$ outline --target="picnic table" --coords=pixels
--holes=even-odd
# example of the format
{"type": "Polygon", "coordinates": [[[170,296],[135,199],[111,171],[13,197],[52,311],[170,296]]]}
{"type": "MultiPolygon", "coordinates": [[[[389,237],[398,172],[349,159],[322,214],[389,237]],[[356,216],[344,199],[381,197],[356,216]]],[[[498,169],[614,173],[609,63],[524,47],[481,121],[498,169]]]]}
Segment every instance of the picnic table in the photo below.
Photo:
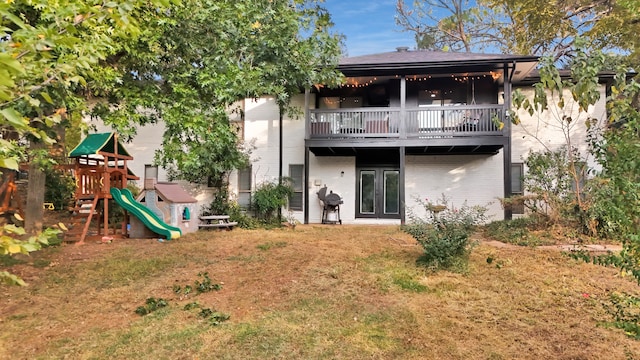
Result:
{"type": "Polygon", "coordinates": [[[229,221],[230,215],[207,215],[205,216],[200,216],[199,218],[202,222],[198,225],[200,229],[201,228],[207,229],[212,228],[232,230],[238,223],[229,221]]]}

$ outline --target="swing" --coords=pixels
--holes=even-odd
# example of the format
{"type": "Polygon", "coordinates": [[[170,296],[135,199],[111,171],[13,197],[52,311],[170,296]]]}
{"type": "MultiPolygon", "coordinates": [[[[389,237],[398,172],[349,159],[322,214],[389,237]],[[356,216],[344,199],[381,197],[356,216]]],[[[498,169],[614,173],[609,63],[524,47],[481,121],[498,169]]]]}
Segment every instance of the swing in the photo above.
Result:
{"type": "MultiPolygon", "coordinates": [[[[480,121],[481,114],[479,109],[469,109],[465,111],[464,119],[462,123],[459,127],[459,131],[476,131],[480,121]]],[[[475,79],[471,76],[472,93],[472,97],[470,105],[476,105],[475,92],[475,79]]]]}

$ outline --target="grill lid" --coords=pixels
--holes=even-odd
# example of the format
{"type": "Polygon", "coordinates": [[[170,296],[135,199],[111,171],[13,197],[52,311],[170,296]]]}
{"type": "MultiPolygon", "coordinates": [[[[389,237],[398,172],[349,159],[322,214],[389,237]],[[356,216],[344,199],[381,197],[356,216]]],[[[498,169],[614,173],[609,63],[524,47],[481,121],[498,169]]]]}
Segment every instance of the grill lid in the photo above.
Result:
{"type": "Polygon", "coordinates": [[[336,206],[342,204],[343,204],[343,202],[339,195],[335,193],[331,192],[325,196],[325,200],[326,205],[331,206],[336,206]]]}

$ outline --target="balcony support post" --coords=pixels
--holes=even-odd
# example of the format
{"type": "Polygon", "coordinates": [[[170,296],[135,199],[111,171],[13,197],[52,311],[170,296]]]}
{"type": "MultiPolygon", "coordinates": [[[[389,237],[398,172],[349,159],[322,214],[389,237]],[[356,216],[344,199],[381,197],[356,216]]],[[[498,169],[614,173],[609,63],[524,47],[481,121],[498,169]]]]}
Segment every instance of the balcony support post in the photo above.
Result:
{"type": "Polygon", "coordinates": [[[401,223],[403,226],[406,222],[406,212],[405,205],[406,207],[405,194],[405,173],[406,149],[403,145],[399,149],[400,162],[399,177],[399,197],[400,205],[399,203],[400,217],[401,223]]]}
{"type": "Polygon", "coordinates": [[[406,124],[406,92],[407,94],[406,87],[406,75],[402,75],[400,79],[400,103],[399,126],[399,135],[400,139],[407,139],[406,124]]]}
{"type": "MultiPolygon", "coordinates": [[[[504,114],[503,120],[504,124],[504,134],[507,138],[503,150],[504,197],[508,198],[512,196],[511,178],[512,167],[511,134],[511,120],[504,114]]],[[[504,108],[503,112],[505,112],[511,108],[511,93],[512,89],[511,84],[513,73],[515,69],[515,63],[511,64],[505,62],[503,71],[504,77],[504,108]]],[[[512,210],[505,206],[504,215],[505,220],[509,220],[512,219],[512,210]]]]}

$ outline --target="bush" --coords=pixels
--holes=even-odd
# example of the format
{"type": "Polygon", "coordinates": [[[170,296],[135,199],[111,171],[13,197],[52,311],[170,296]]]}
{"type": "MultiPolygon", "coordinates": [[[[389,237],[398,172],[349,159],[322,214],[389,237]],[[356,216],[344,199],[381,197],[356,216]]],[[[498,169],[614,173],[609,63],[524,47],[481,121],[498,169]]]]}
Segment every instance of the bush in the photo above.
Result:
{"type": "Polygon", "coordinates": [[[201,211],[203,215],[220,215],[224,214],[229,215],[230,219],[229,220],[233,222],[237,222],[239,227],[247,229],[252,229],[258,227],[257,221],[253,218],[245,213],[238,203],[229,199],[229,192],[228,187],[225,185],[219,188],[218,188],[209,206],[203,206],[201,211]]]}
{"type": "Polygon", "coordinates": [[[46,168],[45,171],[46,180],[45,185],[45,202],[53,203],[56,210],[66,210],[73,203],[76,187],[74,178],[63,171],[50,168],[46,168]]]}
{"type": "Polygon", "coordinates": [[[476,226],[486,221],[487,208],[482,206],[468,206],[465,202],[460,208],[456,208],[449,204],[444,195],[437,205],[427,201],[417,200],[427,210],[427,217],[422,219],[410,213],[411,223],[404,226],[403,230],[415,238],[424,250],[424,254],[418,261],[435,269],[451,269],[461,266],[466,267],[468,256],[471,249],[471,244],[469,237],[476,226]]]}
{"type": "Polygon", "coordinates": [[[540,217],[534,216],[508,220],[501,220],[492,222],[486,225],[485,229],[488,236],[502,242],[523,246],[536,246],[554,243],[551,241],[545,241],[532,232],[546,226],[540,217]]]}
{"type": "Polygon", "coordinates": [[[283,179],[281,183],[273,182],[265,182],[258,186],[253,196],[253,209],[255,209],[257,216],[264,220],[271,221],[280,224],[281,219],[277,217],[275,213],[280,209],[287,204],[287,200],[293,193],[293,188],[289,179],[283,179]]]}

